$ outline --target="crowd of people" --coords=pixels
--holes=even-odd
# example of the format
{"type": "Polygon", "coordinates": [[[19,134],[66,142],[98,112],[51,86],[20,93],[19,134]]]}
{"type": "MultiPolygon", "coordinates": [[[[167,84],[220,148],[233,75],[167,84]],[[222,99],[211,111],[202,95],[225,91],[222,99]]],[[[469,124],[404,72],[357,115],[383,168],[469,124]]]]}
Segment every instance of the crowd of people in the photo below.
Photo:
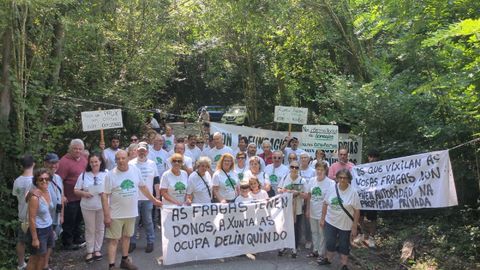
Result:
{"type": "MultiPolygon", "coordinates": [[[[130,137],[130,144],[123,150],[119,136],[110,137],[108,148],[103,143],[101,153],[87,151],[82,140],[73,138],[66,154],[60,158],[54,153],[45,154],[43,166],[36,166],[33,156],[27,154],[20,160],[24,171],[14,182],[13,194],[18,198],[18,216],[21,223],[17,235],[18,269],[49,269],[49,258],[58,237],[64,250],[75,250],[86,247],[85,263],[103,260],[102,245],[107,238],[107,257],[110,269],[116,269],[117,245],[121,246],[120,269],[137,269],[129,255],[137,248],[136,241],[141,227],[145,232],[146,242],[145,252],[152,253],[155,247],[155,223],[160,221],[158,207],[165,205],[187,206],[192,204],[245,202],[255,200],[265,200],[280,193],[293,193],[295,248],[290,250],[282,249],[278,252],[279,257],[288,254],[294,259],[302,242],[309,251],[307,257],[315,258],[320,265],[331,264],[335,252],[339,252],[342,269],[348,269],[347,264],[351,240],[357,236],[357,224],[364,226],[365,238],[370,247],[374,246],[376,212],[360,212],[359,197],[350,184],[352,179],[350,171],[353,166],[348,160],[348,152],[345,148],[338,151],[338,161],[331,165],[325,160],[325,152],[319,149],[313,159],[299,147],[298,138],[287,137],[279,150],[273,151],[269,140],[261,144],[261,153],[257,153],[257,146],[244,137],[240,138],[236,150],[224,145],[222,134],[217,132],[211,135],[207,132],[202,136],[190,135],[184,139],[174,135],[173,128],[167,125],[163,136],[152,129],[141,138],[135,134],[130,137]],[[30,259],[25,263],[25,249],[30,250],[30,259]]],[[[371,152],[368,161],[375,161],[379,153],[371,152]]]]}

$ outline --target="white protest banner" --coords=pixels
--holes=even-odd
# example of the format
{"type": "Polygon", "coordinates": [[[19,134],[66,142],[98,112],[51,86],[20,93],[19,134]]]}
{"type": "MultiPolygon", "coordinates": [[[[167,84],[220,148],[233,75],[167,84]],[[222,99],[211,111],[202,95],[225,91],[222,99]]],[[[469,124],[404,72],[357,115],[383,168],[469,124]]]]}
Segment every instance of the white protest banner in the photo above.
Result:
{"type": "Polygon", "coordinates": [[[114,109],[110,110],[89,111],[81,112],[82,124],[82,131],[90,131],[106,129],[121,128],[123,127],[123,125],[121,109],[114,109]]]}
{"type": "Polygon", "coordinates": [[[358,192],[361,204],[361,209],[368,210],[390,210],[446,207],[458,205],[456,191],[448,151],[449,150],[445,150],[392,159],[388,160],[365,164],[353,167],[352,172],[353,176],[352,185],[358,192]]]}
{"type": "Polygon", "coordinates": [[[275,106],[274,118],[274,122],[284,123],[295,124],[305,124],[307,123],[308,113],[308,108],[291,107],[279,106],[275,106]]]}
{"type": "MultiPolygon", "coordinates": [[[[258,149],[257,153],[260,153],[261,143],[265,140],[269,140],[272,145],[272,150],[279,150],[282,143],[286,136],[288,136],[288,131],[277,131],[262,129],[240,126],[211,122],[211,133],[218,132],[222,133],[225,144],[233,149],[237,148],[239,138],[243,136],[247,137],[249,141],[255,143],[258,149]]],[[[349,149],[349,160],[356,164],[361,163],[362,151],[362,137],[356,135],[341,133],[338,134],[338,143],[339,147],[344,147],[349,149]]],[[[334,150],[325,150],[327,161],[331,164],[338,160],[338,159],[334,150]]],[[[317,148],[301,148],[311,155],[313,157],[317,148]]],[[[300,144],[301,142],[301,132],[292,132],[290,136],[300,138],[300,144]]]]}
{"type": "Polygon", "coordinates": [[[302,125],[301,149],[313,149],[334,150],[338,150],[338,126],[334,125],[302,125]]]}
{"type": "Polygon", "coordinates": [[[292,194],[281,194],[266,200],[248,203],[213,204],[195,205],[182,207],[170,206],[164,206],[161,213],[162,221],[162,233],[163,265],[169,265],[189,261],[205,260],[235,256],[250,253],[255,253],[284,248],[295,248],[295,242],[293,225],[292,194]]]}

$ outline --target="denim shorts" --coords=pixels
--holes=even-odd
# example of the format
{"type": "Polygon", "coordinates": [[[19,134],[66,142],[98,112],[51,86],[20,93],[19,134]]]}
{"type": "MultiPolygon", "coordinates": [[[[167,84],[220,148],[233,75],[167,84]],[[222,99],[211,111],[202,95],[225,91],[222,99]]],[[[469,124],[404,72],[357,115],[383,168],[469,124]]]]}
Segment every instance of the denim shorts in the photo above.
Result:
{"type": "Polygon", "coordinates": [[[350,251],[350,238],[351,230],[347,231],[341,230],[333,226],[326,222],[325,223],[325,227],[324,232],[326,240],[326,247],[327,251],[332,252],[338,251],[340,254],[348,256],[350,251]],[[337,239],[338,241],[338,247],[337,244],[337,239]]]}
{"type": "MultiPolygon", "coordinates": [[[[27,237],[27,233],[25,233],[22,229],[20,224],[19,224],[16,231],[16,239],[17,243],[26,243],[28,241],[27,237]]],[[[28,230],[27,231],[28,233],[28,230]]]]}
{"type": "Polygon", "coordinates": [[[26,243],[27,246],[30,251],[31,255],[42,255],[46,253],[48,248],[54,248],[55,246],[54,234],[53,231],[52,226],[48,226],[50,227],[42,228],[38,228],[36,229],[39,242],[40,243],[39,248],[34,248],[32,245],[32,237],[29,229],[27,233],[27,239],[28,239],[26,243]]]}

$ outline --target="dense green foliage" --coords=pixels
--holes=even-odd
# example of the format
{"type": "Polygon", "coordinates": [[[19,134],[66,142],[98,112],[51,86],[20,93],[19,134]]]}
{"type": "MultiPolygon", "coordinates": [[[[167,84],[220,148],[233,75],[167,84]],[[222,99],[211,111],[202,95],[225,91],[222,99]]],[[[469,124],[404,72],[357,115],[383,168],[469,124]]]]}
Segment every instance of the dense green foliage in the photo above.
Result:
{"type": "MultiPolygon", "coordinates": [[[[64,152],[70,138],[81,137],[91,148],[98,144],[98,132],[81,133],[80,112],[101,108],[108,109],[122,106],[124,110],[124,135],[139,131],[149,110],[155,108],[178,114],[192,114],[200,105],[235,104],[246,105],[255,124],[272,122],[274,105],[309,107],[310,123],[338,123],[342,131],[362,135],[365,148],[378,148],[385,158],[448,148],[478,137],[480,128],[480,17],[480,1],[473,0],[369,1],[296,0],[274,1],[247,0],[159,1],[132,0],[74,1],[43,0],[39,1],[1,0],[0,15],[2,73],[0,94],[0,197],[2,201],[0,230],[5,232],[1,242],[1,263],[9,264],[12,257],[14,204],[8,190],[19,170],[16,160],[22,153],[33,152],[38,158],[48,151],[64,152]]],[[[451,152],[460,203],[474,206],[479,194],[478,144],[465,146],[451,152]]]]}

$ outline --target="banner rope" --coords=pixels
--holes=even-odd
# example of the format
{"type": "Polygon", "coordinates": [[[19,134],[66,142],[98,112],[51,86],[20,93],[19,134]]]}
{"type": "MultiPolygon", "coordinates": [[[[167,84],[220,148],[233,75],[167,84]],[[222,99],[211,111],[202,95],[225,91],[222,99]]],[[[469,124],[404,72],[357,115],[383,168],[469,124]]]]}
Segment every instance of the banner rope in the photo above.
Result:
{"type": "Polygon", "coordinates": [[[469,144],[475,143],[479,141],[480,141],[480,137],[478,138],[476,138],[466,142],[458,145],[451,148],[447,149],[449,151],[465,146],[469,144]]]}

